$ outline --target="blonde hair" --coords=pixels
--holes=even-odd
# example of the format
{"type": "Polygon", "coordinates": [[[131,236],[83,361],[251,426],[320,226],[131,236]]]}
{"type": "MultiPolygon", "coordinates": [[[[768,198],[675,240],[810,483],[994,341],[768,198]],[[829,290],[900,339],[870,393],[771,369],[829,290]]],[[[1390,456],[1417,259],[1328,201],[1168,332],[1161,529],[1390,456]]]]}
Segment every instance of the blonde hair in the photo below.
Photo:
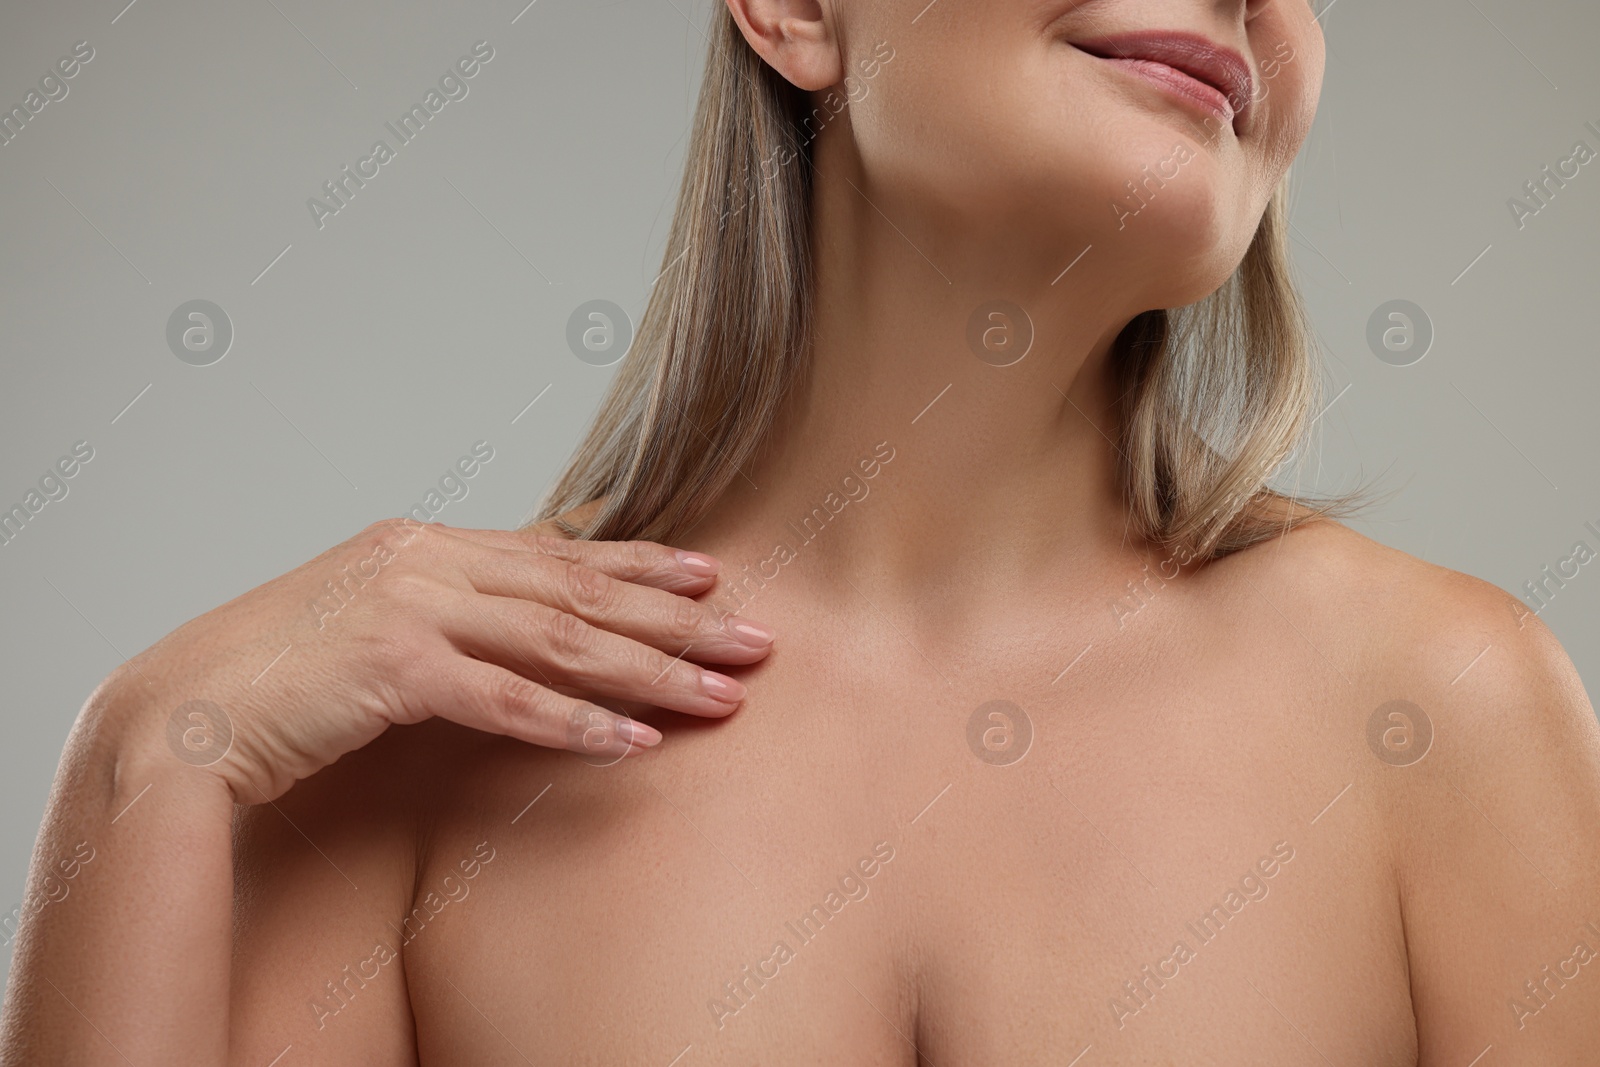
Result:
{"type": "MultiPolygon", "coordinates": [[[[710,41],[679,198],[662,264],[634,342],[586,436],[534,515],[581,539],[672,541],[692,527],[756,452],[774,423],[782,399],[804,374],[812,302],[811,161],[803,124],[826,114],[756,55],[724,5],[710,41]],[[594,505],[580,524],[560,518],[582,505],[594,505]]],[[[1189,559],[1215,558],[1321,516],[1353,511],[1355,496],[1300,502],[1265,485],[1307,440],[1322,377],[1309,323],[1290,273],[1284,176],[1240,265],[1221,289],[1188,308],[1137,315],[1117,339],[1111,357],[1120,378],[1122,479],[1133,525],[1148,540],[1173,547],[1189,559]]]]}

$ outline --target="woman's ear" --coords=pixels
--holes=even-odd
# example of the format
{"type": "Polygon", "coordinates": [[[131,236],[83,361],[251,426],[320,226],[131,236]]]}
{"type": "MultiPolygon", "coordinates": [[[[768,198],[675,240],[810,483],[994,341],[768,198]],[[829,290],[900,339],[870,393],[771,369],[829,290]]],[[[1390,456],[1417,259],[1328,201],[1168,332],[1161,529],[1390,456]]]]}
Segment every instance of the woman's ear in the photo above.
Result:
{"type": "Polygon", "coordinates": [[[819,91],[839,84],[844,78],[843,63],[830,20],[825,19],[822,0],[726,0],[727,5],[748,43],[772,68],[802,91],[819,91]]]}

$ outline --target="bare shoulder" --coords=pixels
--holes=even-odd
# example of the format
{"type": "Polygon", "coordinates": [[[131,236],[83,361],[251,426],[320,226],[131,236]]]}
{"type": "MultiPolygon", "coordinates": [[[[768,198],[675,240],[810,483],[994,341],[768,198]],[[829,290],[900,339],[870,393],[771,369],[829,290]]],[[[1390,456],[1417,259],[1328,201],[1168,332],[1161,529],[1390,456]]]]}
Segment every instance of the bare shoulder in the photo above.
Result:
{"type": "Polygon", "coordinates": [[[1438,683],[1450,688],[1473,676],[1479,685],[1526,685],[1538,680],[1582,699],[1582,687],[1565,651],[1552,633],[1517,597],[1485,580],[1426,561],[1373,540],[1333,520],[1317,520],[1212,564],[1221,580],[1242,582],[1296,625],[1312,628],[1350,656],[1342,665],[1374,684],[1431,689],[1438,683]]]}
{"type": "Polygon", "coordinates": [[[1319,648],[1345,679],[1339,692],[1347,730],[1363,734],[1366,744],[1354,746],[1353,780],[1381,797],[1382,824],[1369,830],[1393,857],[1422,1065],[1470,1062],[1491,1043],[1529,1062],[1579,1062],[1594,1039],[1600,1007],[1600,971],[1600,908],[1600,725],[1572,662],[1555,635],[1514,596],[1483,580],[1389,549],[1334,522],[1318,522],[1216,562],[1216,581],[1237,580],[1319,648]]]}
{"type": "Polygon", "coordinates": [[[1335,521],[1317,521],[1217,562],[1219,580],[1236,581],[1322,653],[1356,696],[1353,712],[1364,715],[1390,699],[1416,705],[1438,737],[1440,759],[1462,774],[1505,777],[1516,758],[1529,761],[1519,769],[1529,773],[1563,773],[1600,782],[1600,726],[1572,661],[1554,633],[1515,596],[1485,580],[1424,561],[1366,537],[1335,521]]]}

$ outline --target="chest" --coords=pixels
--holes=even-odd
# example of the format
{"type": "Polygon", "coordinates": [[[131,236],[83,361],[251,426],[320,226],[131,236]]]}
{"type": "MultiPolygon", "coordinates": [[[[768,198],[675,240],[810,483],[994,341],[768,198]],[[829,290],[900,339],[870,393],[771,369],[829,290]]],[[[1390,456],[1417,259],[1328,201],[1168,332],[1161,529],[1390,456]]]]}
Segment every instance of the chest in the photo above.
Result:
{"type": "Polygon", "coordinates": [[[871,679],[794,657],[752,679],[748,704],[727,722],[660,721],[668,741],[647,756],[604,767],[508,744],[473,769],[433,826],[417,896],[428,916],[403,949],[422,1062],[880,1064],[1074,1063],[1279,1062],[1415,1062],[1403,938],[1359,758],[1290,679],[1195,667],[1178,686],[1126,663],[1051,665],[1033,677],[973,679],[954,662],[920,665],[885,653],[871,679]]]}

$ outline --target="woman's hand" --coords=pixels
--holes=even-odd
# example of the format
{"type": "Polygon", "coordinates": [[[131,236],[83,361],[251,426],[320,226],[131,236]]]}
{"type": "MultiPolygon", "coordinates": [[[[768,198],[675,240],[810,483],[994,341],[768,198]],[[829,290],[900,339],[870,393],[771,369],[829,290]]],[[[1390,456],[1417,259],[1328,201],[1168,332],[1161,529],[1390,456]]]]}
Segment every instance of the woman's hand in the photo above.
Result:
{"type": "Polygon", "coordinates": [[[711,587],[720,564],[711,558],[647,542],[583,542],[560,537],[550,525],[515,532],[448,528],[406,520],[379,521],[330,551],[188,622],[118,669],[104,685],[114,691],[94,705],[139,719],[140,732],[165,729],[167,744],[180,759],[221,776],[239,803],[264,803],[397,723],[414,723],[433,716],[537,744],[617,759],[660,742],[658,731],[595,704],[596,699],[652,705],[700,716],[729,715],[745,694],[740,682],[692,663],[747,664],[763,658],[772,646],[770,630],[690,599],[711,587]]]}
{"type": "MultiPolygon", "coordinates": [[[[715,580],[717,561],[654,544],[576,542],[549,527],[518,532],[462,530],[398,520],[376,523],[341,545],[181,626],[113,672],[87,700],[66,744],[34,853],[28,900],[0,1025],[0,1063],[105,1063],[108,1043],[129,1063],[227,1064],[236,923],[235,804],[268,802],[389,727],[434,716],[542,745],[620,758],[660,741],[659,733],[590,701],[637,702],[704,716],[725,716],[737,706],[744,688],[689,661],[747,665],[771,648],[768,631],[692,600],[715,580]],[[92,872],[74,884],[70,901],[49,895],[52,873],[84,843],[94,848],[92,872]],[[107,960],[117,961],[115,981],[106,978],[107,960]]],[[[330,928],[357,939],[368,936],[358,917],[377,916],[382,897],[359,895],[336,906],[330,928]]]]}

